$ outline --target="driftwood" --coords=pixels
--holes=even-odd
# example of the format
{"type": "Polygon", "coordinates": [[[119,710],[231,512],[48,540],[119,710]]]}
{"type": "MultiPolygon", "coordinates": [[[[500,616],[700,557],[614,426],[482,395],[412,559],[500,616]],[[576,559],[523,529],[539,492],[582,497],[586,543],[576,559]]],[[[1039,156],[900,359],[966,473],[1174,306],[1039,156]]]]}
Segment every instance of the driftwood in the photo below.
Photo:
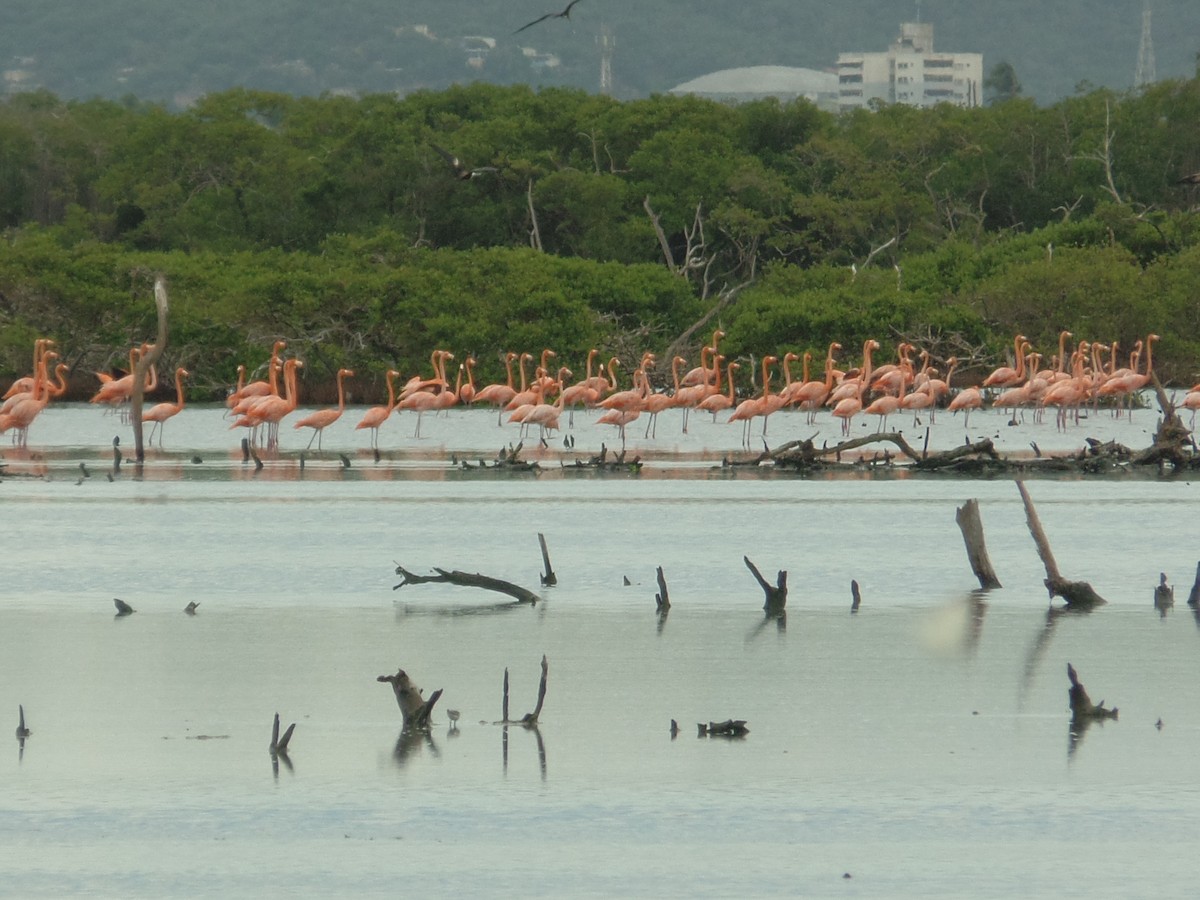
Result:
{"type": "Polygon", "coordinates": [[[746,724],[746,720],[734,720],[730,719],[723,722],[698,723],[698,737],[710,736],[731,737],[743,737],[750,732],[746,724]]]}
{"type": "Polygon", "coordinates": [[[643,465],[639,455],[627,461],[625,449],[613,454],[610,459],[608,448],[603,443],[600,452],[584,460],[575,459],[571,464],[562,463],[561,468],[566,471],[577,471],[581,470],[596,471],[640,471],[643,465]]]}
{"type": "Polygon", "coordinates": [[[979,511],[978,500],[972,498],[956,510],[956,521],[959,526],[963,536],[969,561],[982,589],[987,590],[1002,587],[995,573],[987,553],[979,511]]]}
{"type": "Polygon", "coordinates": [[[428,729],[433,708],[442,694],[442,689],[435,690],[427,700],[423,697],[423,690],[414,684],[403,669],[399,669],[395,675],[382,675],[377,677],[377,682],[391,684],[399,707],[402,713],[404,729],[428,729]]]}
{"type": "Polygon", "coordinates": [[[1046,536],[1024,483],[1018,479],[1016,483],[1024,504],[1028,526],[1046,571],[1047,576],[1044,582],[1051,598],[1058,595],[1065,600],[1068,607],[1079,608],[1087,608],[1106,603],[1087,582],[1067,580],[1061,575],[1046,536]]]}
{"type": "Polygon", "coordinates": [[[544,654],[541,661],[541,677],[536,705],[533,712],[525,714],[521,719],[515,722],[509,719],[509,673],[507,667],[504,672],[502,709],[502,720],[498,723],[503,725],[518,724],[531,728],[536,728],[545,699],[548,679],[548,661],[544,654]]]}
{"type": "Polygon", "coordinates": [[[787,570],[779,570],[777,574],[777,581],[775,585],[771,585],[762,575],[760,571],[748,557],[744,556],[744,562],[754,576],[765,594],[764,609],[770,617],[784,614],[787,598],[787,570]]]}
{"type": "Polygon", "coordinates": [[[458,459],[457,455],[452,455],[451,462],[458,465],[465,471],[481,471],[536,472],[541,468],[536,461],[527,461],[520,459],[520,453],[523,447],[523,441],[514,446],[510,444],[507,449],[501,448],[491,463],[481,459],[474,463],[458,459]]]}
{"type": "Polygon", "coordinates": [[[1072,665],[1068,662],[1067,669],[1070,682],[1069,697],[1070,708],[1074,719],[1118,719],[1118,708],[1106,708],[1103,700],[1098,704],[1092,703],[1085,689],[1079,680],[1077,674],[1072,665]]]}
{"type": "Polygon", "coordinates": [[[538,538],[544,565],[544,573],[541,577],[541,582],[542,586],[553,586],[557,584],[556,576],[551,566],[546,541],[543,533],[538,532],[538,538]]]}
{"type": "Polygon", "coordinates": [[[450,571],[434,566],[435,575],[418,575],[397,564],[396,573],[402,575],[404,580],[393,587],[393,591],[410,584],[445,583],[468,587],[476,587],[505,594],[521,602],[536,604],[540,598],[536,593],[510,582],[477,573],[467,573],[456,570],[450,571]]]}

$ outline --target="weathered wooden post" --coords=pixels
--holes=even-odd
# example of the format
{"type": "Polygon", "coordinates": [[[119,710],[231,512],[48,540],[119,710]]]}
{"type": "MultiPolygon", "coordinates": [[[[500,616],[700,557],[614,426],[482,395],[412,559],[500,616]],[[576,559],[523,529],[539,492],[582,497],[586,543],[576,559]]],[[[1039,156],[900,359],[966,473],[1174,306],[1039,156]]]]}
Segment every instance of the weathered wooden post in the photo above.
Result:
{"type": "Polygon", "coordinates": [[[979,505],[977,499],[970,499],[956,510],[956,521],[962,533],[969,561],[973,571],[979,582],[982,589],[987,590],[1002,587],[995,573],[987,553],[979,510],[979,505]]]}
{"type": "Polygon", "coordinates": [[[142,410],[145,378],[151,367],[157,362],[166,346],[168,334],[168,298],[165,277],[160,274],[155,277],[154,292],[157,310],[158,326],[156,342],[140,355],[134,367],[131,401],[131,414],[134,432],[135,452],[135,459],[138,464],[144,463],[142,410]]]}

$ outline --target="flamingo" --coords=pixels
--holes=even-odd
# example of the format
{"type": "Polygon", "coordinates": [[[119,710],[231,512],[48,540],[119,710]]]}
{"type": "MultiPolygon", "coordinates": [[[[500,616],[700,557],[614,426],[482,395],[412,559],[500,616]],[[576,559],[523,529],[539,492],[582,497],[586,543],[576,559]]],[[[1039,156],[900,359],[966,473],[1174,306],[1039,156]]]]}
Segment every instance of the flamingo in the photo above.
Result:
{"type": "Polygon", "coordinates": [[[674,388],[673,394],[660,393],[652,393],[644,399],[644,410],[650,414],[647,424],[645,437],[656,436],[657,417],[660,412],[677,405],[680,386],[679,366],[687,361],[682,357],[676,355],[672,361],[672,373],[674,388]]]}
{"type": "Polygon", "coordinates": [[[534,406],[523,419],[523,429],[527,431],[531,425],[538,425],[540,429],[540,441],[544,445],[546,441],[546,432],[558,430],[560,416],[565,406],[564,393],[561,386],[565,377],[572,377],[573,373],[565,367],[560,367],[556,381],[559,389],[557,403],[549,404],[543,402],[534,406]]]}
{"type": "Polygon", "coordinates": [[[423,379],[418,376],[414,376],[407,381],[400,393],[400,399],[406,399],[419,391],[438,390],[449,386],[444,377],[444,369],[439,366],[442,354],[448,352],[438,349],[433,349],[430,359],[434,374],[433,379],[423,379]]]}
{"type": "Polygon", "coordinates": [[[366,428],[371,429],[371,446],[377,449],[378,430],[391,414],[395,401],[395,392],[394,379],[401,375],[396,369],[389,369],[386,374],[385,378],[388,394],[388,400],[386,405],[376,406],[368,409],[356,426],[356,430],[366,428]]]}
{"type": "Polygon", "coordinates": [[[913,411],[914,415],[914,428],[919,422],[919,414],[922,409],[930,409],[930,423],[934,422],[935,413],[938,397],[934,384],[934,380],[927,374],[921,374],[914,380],[913,389],[903,396],[900,400],[900,408],[913,411]]]}
{"type": "MultiPolygon", "coordinates": [[[[67,385],[66,376],[69,371],[69,366],[60,362],[55,368],[56,383],[46,382],[45,389],[50,399],[58,397],[65,393],[67,385]]],[[[12,394],[0,405],[0,415],[9,414],[18,403],[32,397],[32,389],[12,394]]],[[[57,353],[50,351],[48,356],[52,359],[57,358],[57,353]]]]}
{"type": "Polygon", "coordinates": [[[975,386],[962,389],[951,401],[947,409],[953,413],[964,410],[964,427],[967,427],[969,420],[969,414],[971,410],[981,408],[982,404],[982,394],[980,388],[975,386]]]}
{"type": "Polygon", "coordinates": [[[1024,343],[1028,340],[1023,335],[1017,334],[1014,339],[1014,358],[1016,362],[1016,368],[1005,366],[999,367],[987,376],[983,383],[983,387],[1007,387],[1014,386],[1022,382],[1025,376],[1025,370],[1024,343]]]}
{"type": "Polygon", "coordinates": [[[49,400],[47,370],[48,362],[58,356],[54,351],[43,351],[30,395],[15,404],[7,414],[0,415],[0,433],[14,428],[13,442],[22,447],[27,445],[28,428],[35,418],[42,412],[49,400]]]}
{"type": "Polygon", "coordinates": [[[724,331],[717,329],[713,332],[712,343],[701,350],[700,365],[688,371],[681,379],[681,386],[686,387],[691,387],[699,385],[708,385],[715,382],[715,372],[704,366],[705,350],[715,360],[718,353],[718,342],[726,335],[724,331]]]}
{"type": "Polygon", "coordinates": [[[250,427],[255,434],[258,427],[264,424],[268,426],[268,447],[278,447],[278,426],[284,417],[294,411],[298,404],[298,395],[296,369],[304,365],[300,360],[294,358],[283,362],[284,397],[276,396],[263,397],[230,427],[250,427]]]}
{"type": "Polygon", "coordinates": [[[1153,371],[1152,352],[1153,343],[1161,339],[1159,335],[1151,333],[1147,337],[1144,344],[1146,356],[1146,369],[1144,373],[1134,373],[1118,378],[1111,379],[1101,389],[1099,393],[1126,398],[1130,414],[1132,418],[1132,396],[1150,383],[1153,371]]]}
{"type": "MultiPolygon", "coordinates": [[[[717,412],[734,407],[735,399],[735,393],[734,372],[741,366],[736,362],[730,362],[726,367],[725,377],[728,383],[728,394],[717,393],[711,394],[703,399],[695,408],[712,413],[715,424],[717,412]]],[[[718,370],[718,385],[720,375],[718,370]]]]}
{"type": "MultiPolygon", "coordinates": [[[[504,409],[511,411],[520,406],[534,401],[535,397],[527,377],[525,363],[534,359],[532,354],[526,352],[521,354],[518,360],[518,365],[521,381],[521,389],[504,405],[504,409]]],[[[535,379],[540,376],[535,373],[535,379]]]]}
{"type": "Polygon", "coordinates": [[[562,389],[566,396],[564,402],[569,411],[568,425],[572,427],[574,409],[576,405],[582,404],[586,407],[594,406],[598,402],[607,386],[607,380],[601,376],[599,380],[603,385],[598,384],[596,377],[592,374],[593,362],[599,351],[594,348],[589,351],[586,361],[586,371],[584,379],[562,389]]]}
{"type": "Polygon", "coordinates": [[[833,341],[828,348],[825,366],[825,376],[823,381],[805,381],[791,390],[789,400],[793,404],[797,405],[806,410],[808,415],[808,424],[813,424],[817,410],[826,400],[833,388],[834,372],[834,357],[836,352],[842,350],[842,344],[833,341]]]}
{"type": "Polygon", "coordinates": [[[880,348],[879,342],[873,339],[866,339],[863,346],[863,364],[859,375],[852,377],[844,377],[837,387],[832,390],[825,401],[825,405],[835,406],[843,399],[850,399],[857,397],[861,403],[863,391],[858,390],[860,386],[865,388],[869,383],[873,372],[871,357],[872,351],[880,348]]]}
{"type": "Polygon", "coordinates": [[[474,398],[475,402],[492,404],[498,408],[498,426],[500,422],[500,413],[507,404],[517,392],[514,386],[512,364],[519,356],[513,352],[508,352],[503,355],[507,374],[507,380],[505,384],[496,383],[490,384],[478,390],[474,398]]]}
{"type": "Polygon", "coordinates": [[[342,368],[337,371],[338,406],[334,408],[327,408],[315,411],[294,423],[294,428],[310,427],[314,430],[306,449],[310,448],[312,442],[315,438],[318,443],[318,450],[321,450],[321,438],[324,429],[338,420],[342,415],[345,409],[344,378],[353,376],[354,372],[347,368],[342,368]]]}
{"type": "Polygon", "coordinates": [[[31,392],[33,387],[41,358],[45,350],[53,347],[55,343],[52,339],[39,338],[34,341],[33,360],[33,374],[15,379],[14,381],[0,399],[7,400],[18,394],[31,392]]]}
{"type": "Polygon", "coordinates": [[[895,395],[888,394],[877,398],[864,409],[864,413],[876,415],[879,419],[877,433],[882,432],[886,425],[887,417],[901,408],[907,385],[903,370],[895,372],[897,379],[891,379],[897,382],[899,394],[895,395]]]}
{"type": "Polygon", "coordinates": [[[862,411],[862,397],[866,386],[865,381],[859,380],[854,389],[854,394],[843,398],[836,403],[831,414],[842,419],[841,431],[844,436],[849,436],[851,421],[855,415],[862,411]]]}
{"type": "MultiPolygon", "coordinates": [[[[102,383],[98,390],[89,401],[93,403],[103,403],[115,406],[128,400],[132,394],[134,381],[134,375],[132,371],[124,377],[102,383]]],[[[144,391],[152,391],[157,385],[157,374],[156,367],[152,365],[147,374],[144,386],[144,391]]],[[[142,355],[149,351],[151,344],[144,344],[131,352],[131,361],[136,369],[136,361],[142,355]]]]}
{"type": "Polygon", "coordinates": [[[459,400],[464,404],[469,405],[473,403],[476,395],[476,389],[473,376],[473,369],[476,364],[476,359],[472,356],[468,355],[464,361],[463,366],[467,379],[467,383],[462,385],[458,391],[459,400]]]}
{"type": "Polygon", "coordinates": [[[268,379],[255,381],[245,384],[241,383],[245,370],[244,366],[239,365],[239,387],[232,392],[226,400],[227,406],[237,414],[241,414],[236,408],[242,400],[252,397],[261,397],[279,394],[276,378],[280,363],[280,355],[287,346],[286,340],[277,340],[273,344],[268,364],[268,379]]]}
{"type": "Polygon", "coordinates": [[[770,402],[770,367],[779,359],[773,355],[763,356],[762,364],[763,392],[761,396],[747,399],[738,404],[727,420],[727,424],[736,421],[743,421],[743,445],[749,447],[750,423],[755,416],[764,415],[769,415],[767,408],[770,402]]]}
{"type": "Polygon", "coordinates": [[[175,373],[176,403],[164,402],[156,404],[144,412],[142,418],[142,422],[154,422],[149,441],[152,446],[155,428],[159,431],[160,447],[162,446],[162,435],[166,420],[176,415],[182,410],[184,405],[183,378],[188,377],[192,374],[182,367],[177,367],[175,373]]]}
{"type": "MultiPolygon", "coordinates": [[[[417,421],[414,433],[415,438],[420,438],[420,425],[425,411],[443,409],[444,400],[439,400],[439,395],[427,390],[415,390],[406,397],[402,397],[395,407],[399,410],[408,410],[417,412],[417,421]]],[[[444,385],[448,391],[448,384],[445,379],[444,368],[445,360],[453,356],[447,351],[435,351],[432,359],[435,371],[435,377],[428,384],[444,385]]]]}

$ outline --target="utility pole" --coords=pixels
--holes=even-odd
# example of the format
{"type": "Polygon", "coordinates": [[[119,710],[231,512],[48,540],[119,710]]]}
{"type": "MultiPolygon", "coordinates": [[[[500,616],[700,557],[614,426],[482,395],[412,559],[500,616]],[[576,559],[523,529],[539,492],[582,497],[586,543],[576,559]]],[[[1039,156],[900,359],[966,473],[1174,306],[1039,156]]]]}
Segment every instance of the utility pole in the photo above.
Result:
{"type": "Polygon", "coordinates": [[[1156,69],[1151,30],[1151,15],[1150,0],[1144,0],[1142,16],[1142,29],[1134,80],[1134,86],[1135,90],[1143,89],[1156,81],[1156,69]]]}

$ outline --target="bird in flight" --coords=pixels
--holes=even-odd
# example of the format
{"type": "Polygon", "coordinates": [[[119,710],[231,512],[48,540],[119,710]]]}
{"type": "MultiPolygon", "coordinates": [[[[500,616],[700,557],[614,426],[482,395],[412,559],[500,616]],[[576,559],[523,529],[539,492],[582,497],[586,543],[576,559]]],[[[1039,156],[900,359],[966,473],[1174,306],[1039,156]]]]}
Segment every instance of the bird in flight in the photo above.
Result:
{"type": "Polygon", "coordinates": [[[515,35],[541,22],[551,18],[565,18],[569,19],[571,9],[580,1],[578,0],[571,0],[568,4],[562,11],[547,13],[523,26],[512,33],[515,35]]]}
{"type": "Polygon", "coordinates": [[[456,178],[463,180],[469,180],[483,173],[499,171],[496,167],[488,166],[471,168],[462,163],[458,157],[436,144],[430,142],[430,146],[441,156],[446,160],[456,178]]]}

